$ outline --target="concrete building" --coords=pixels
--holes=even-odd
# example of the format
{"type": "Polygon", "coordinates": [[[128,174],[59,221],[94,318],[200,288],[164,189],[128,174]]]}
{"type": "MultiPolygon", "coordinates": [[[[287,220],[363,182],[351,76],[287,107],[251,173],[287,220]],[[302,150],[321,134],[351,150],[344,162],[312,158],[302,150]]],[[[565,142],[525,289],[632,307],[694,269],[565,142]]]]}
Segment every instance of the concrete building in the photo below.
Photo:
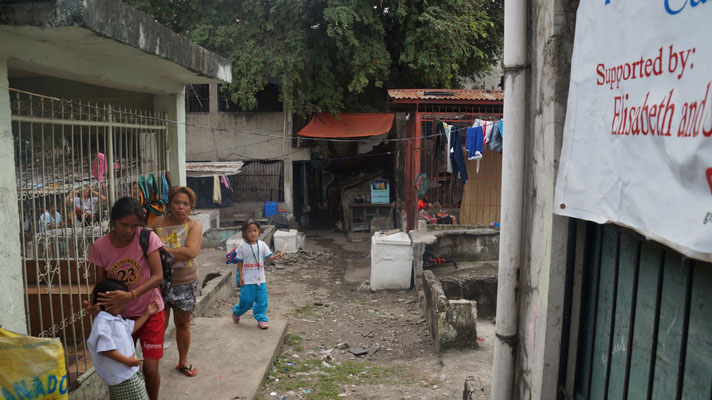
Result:
{"type": "Polygon", "coordinates": [[[254,111],[244,110],[230,100],[228,92],[220,90],[218,84],[186,86],[187,103],[186,156],[187,161],[245,161],[242,172],[236,177],[237,182],[234,207],[221,208],[221,217],[225,220],[232,221],[234,213],[253,217],[255,210],[261,210],[265,201],[277,201],[279,209],[294,213],[294,165],[310,159],[310,148],[298,148],[293,137],[296,128],[294,114],[282,104],[278,85],[270,83],[263,91],[257,94],[258,106],[254,111]],[[261,189],[240,190],[240,180],[249,179],[251,175],[263,182],[261,189]]]}
{"type": "MultiPolygon", "coordinates": [[[[6,2],[0,4],[0,177],[1,225],[5,227],[5,238],[0,245],[0,256],[4,262],[0,272],[0,291],[4,294],[0,307],[0,326],[14,331],[45,336],[62,336],[66,346],[82,341],[89,332],[80,333],[83,317],[80,306],[94,282],[85,257],[89,245],[108,228],[108,207],[118,196],[131,195],[131,185],[144,175],[170,176],[174,184],[185,184],[185,111],[184,88],[187,83],[230,82],[232,74],[229,61],[200,47],[121,2],[104,0],[72,0],[66,1],[6,2]],[[93,226],[72,226],[73,212],[62,208],[80,188],[91,189],[102,196],[95,209],[93,226]],[[61,232],[56,228],[53,242],[37,224],[40,214],[55,203],[66,224],[61,232]],[[98,163],[109,172],[90,172],[98,163]]],[[[88,368],[69,367],[71,381],[88,368]]]]}

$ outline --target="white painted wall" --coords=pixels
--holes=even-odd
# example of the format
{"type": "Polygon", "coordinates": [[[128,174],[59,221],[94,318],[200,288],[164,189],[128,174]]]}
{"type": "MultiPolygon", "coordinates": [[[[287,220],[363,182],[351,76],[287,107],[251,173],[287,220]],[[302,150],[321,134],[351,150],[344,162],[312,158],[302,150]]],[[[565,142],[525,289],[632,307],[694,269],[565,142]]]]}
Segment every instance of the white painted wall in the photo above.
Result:
{"type": "Polygon", "coordinates": [[[11,115],[9,91],[5,88],[9,87],[7,75],[7,55],[0,55],[0,202],[2,209],[0,216],[0,226],[7,227],[15,227],[14,232],[11,228],[0,242],[0,259],[4,260],[0,271],[0,291],[3,295],[0,304],[0,326],[15,332],[26,334],[27,330],[23,290],[23,269],[20,250],[19,217],[14,161],[14,151],[13,136],[11,128],[11,115]]]}

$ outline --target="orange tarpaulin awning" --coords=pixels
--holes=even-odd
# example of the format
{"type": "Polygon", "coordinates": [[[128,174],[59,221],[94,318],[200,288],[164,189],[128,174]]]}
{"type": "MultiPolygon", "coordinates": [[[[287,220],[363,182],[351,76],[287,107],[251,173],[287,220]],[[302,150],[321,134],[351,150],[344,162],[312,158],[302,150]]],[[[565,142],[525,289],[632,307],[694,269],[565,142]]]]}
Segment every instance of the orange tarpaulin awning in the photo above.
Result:
{"type": "Polygon", "coordinates": [[[300,131],[296,134],[306,137],[329,138],[343,138],[362,137],[379,135],[388,133],[392,126],[394,118],[394,114],[384,113],[366,113],[340,114],[336,116],[329,113],[315,113],[308,124],[300,131]]]}

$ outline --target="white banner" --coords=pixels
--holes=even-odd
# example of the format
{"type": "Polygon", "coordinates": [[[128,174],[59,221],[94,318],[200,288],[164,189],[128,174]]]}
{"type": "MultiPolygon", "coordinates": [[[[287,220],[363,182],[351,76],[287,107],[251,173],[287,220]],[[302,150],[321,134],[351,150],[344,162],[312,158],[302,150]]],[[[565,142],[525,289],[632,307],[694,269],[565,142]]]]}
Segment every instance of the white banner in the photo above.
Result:
{"type": "Polygon", "coordinates": [[[611,222],[634,229],[648,238],[659,241],[691,257],[712,261],[712,0],[588,0],[579,2],[570,86],[562,152],[555,193],[556,214],[602,223],[611,222]]]}

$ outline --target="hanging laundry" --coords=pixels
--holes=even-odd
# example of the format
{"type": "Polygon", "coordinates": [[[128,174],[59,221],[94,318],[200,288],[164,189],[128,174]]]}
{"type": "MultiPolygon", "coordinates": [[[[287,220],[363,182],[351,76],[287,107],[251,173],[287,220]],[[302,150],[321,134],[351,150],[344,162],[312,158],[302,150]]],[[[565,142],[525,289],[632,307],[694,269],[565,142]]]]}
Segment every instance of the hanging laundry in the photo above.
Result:
{"type": "Polygon", "coordinates": [[[166,173],[161,173],[161,177],[160,177],[162,189],[162,200],[166,203],[168,203],[168,193],[170,189],[170,185],[165,174],[166,173]]]}
{"type": "Polygon", "coordinates": [[[451,157],[451,142],[452,144],[451,137],[453,129],[453,127],[450,125],[443,123],[444,126],[447,139],[446,159],[447,163],[446,171],[449,173],[453,173],[453,169],[451,157]]]}
{"type": "Polygon", "coordinates": [[[218,203],[218,204],[222,203],[221,187],[221,183],[218,175],[214,175],[213,178],[213,203],[218,203]]]}
{"type": "Polygon", "coordinates": [[[501,128],[502,124],[501,120],[498,124],[494,124],[493,129],[491,135],[491,140],[489,144],[490,149],[501,153],[503,148],[503,139],[501,135],[501,128]]]}
{"type": "Polygon", "coordinates": [[[104,186],[104,182],[105,176],[108,170],[108,168],[105,156],[103,153],[97,153],[94,158],[94,161],[92,167],[92,175],[95,179],[99,180],[102,186],[104,186]]]}
{"type": "Polygon", "coordinates": [[[468,158],[470,160],[480,160],[483,155],[483,139],[484,135],[482,126],[478,126],[476,127],[468,127],[467,130],[466,145],[466,149],[469,155],[468,158]]]}
{"type": "Polygon", "coordinates": [[[485,125],[484,130],[484,138],[483,143],[485,146],[490,142],[491,138],[491,134],[494,126],[494,122],[489,122],[485,125]]]}
{"type": "Polygon", "coordinates": [[[229,180],[226,175],[222,175],[221,177],[221,181],[225,188],[231,190],[229,191],[233,191],[232,187],[229,180]]]}
{"type": "Polygon", "coordinates": [[[433,149],[434,153],[434,158],[435,160],[439,159],[440,154],[446,150],[447,146],[447,137],[445,132],[445,128],[443,122],[437,117],[435,117],[434,124],[434,145],[433,149]]]}
{"type": "Polygon", "coordinates": [[[457,129],[452,129],[450,137],[450,147],[449,154],[452,161],[453,175],[453,179],[456,180],[459,175],[463,182],[463,184],[467,182],[468,178],[464,156],[457,129]]]}

